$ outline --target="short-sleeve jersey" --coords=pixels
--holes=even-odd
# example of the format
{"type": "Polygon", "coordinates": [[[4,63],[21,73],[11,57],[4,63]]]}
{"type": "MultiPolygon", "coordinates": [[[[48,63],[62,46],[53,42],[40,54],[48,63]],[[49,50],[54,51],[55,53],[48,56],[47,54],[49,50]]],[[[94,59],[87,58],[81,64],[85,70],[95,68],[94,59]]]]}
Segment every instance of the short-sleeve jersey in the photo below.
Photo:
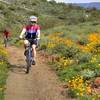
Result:
{"type": "Polygon", "coordinates": [[[37,30],[40,30],[40,26],[38,25],[28,25],[24,27],[26,29],[26,33],[25,38],[30,39],[30,38],[35,39],[37,34],[37,30]]]}

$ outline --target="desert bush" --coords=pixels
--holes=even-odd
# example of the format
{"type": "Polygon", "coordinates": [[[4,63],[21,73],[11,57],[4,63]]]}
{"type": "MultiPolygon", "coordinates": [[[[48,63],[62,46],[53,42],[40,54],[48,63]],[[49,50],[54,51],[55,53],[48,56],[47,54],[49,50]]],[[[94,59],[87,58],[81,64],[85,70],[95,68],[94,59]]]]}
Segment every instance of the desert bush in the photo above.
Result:
{"type": "Polygon", "coordinates": [[[85,63],[89,62],[92,56],[92,54],[88,52],[81,52],[77,54],[76,57],[78,61],[78,63],[85,63]]]}
{"type": "Polygon", "coordinates": [[[47,48],[47,44],[49,39],[47,38],[49,37],[45,37],[44,39],[44,36],[42,40],[40,40],[41,43],[39,45],[39,49],[42,50],[46,50],[47,48]]]}
{"type": "Polygon", "coordinates": [[[88,42],[88,40],[84,38],[84,39],[79,40],[78,43],[78,44],[82,45],[86,45],[88,42]]]}
{"type": "Polygon", "coordinates": [[[0,4],[0,10],[1,10],[5,9],[5,5],[1,3],[0,4]]]}
{"type": "Polygon", "coordinates": [[[99,54],[100,52],[100,44],[98,43],[97,42],[94,46],[94,48],[90,51],[95,54],[99,54]]]}
{"type": "Polygon", "coordinates": [[[94,71],[96,75],[94,76],[99,77],[100,77],[100,68],[98,66],[97,69],[96,67],[94,71]]]}
{"type": "Polygon", "coordinates": [[[94,77],[95,76],[95,72],[89,69],[84,69],[86,70],[81,71],[81,75],[85,78],[83,79],[89,79],[94,77]]]}
{"type": "Polygon", "coordinates": [[[60,43],[56,45],[55,46],[52,50],[53,53],[55,53],[59,54],[64,57],[69,58],[74,58],[77,54],[78,53],[81,51],[76,47],[74,46],[66,46],[65,44],[61,43],[60,43]]]}
{"type": "Polygon", "coordinates": [[[56,44],[54,48],[52,48],[52,53],[56,54],[54,53],[56,53],[63,56],[64,55],[65,55],[66,50],[66,46],[62,43],[58,43],[60,44],[56,44]]]}
{"type": "Polygon", "coordinates": [[[61,80],[66,81],[70,80],[70,79],[78,74],[79,73],[72,68],[66,68],[62,70],[59,70],[58,74],[61,80]]]}
{"type": "Polygon", "coordinates": [[[83,96],[79,96],[78,95],[77,100],[92,100],[92,96],[90,95],[84,95],[83,96]]]}
{"type": "Polygon", "coordinates": [[[81,51],[74,45],[70,46],[68,46],[66,47],[66,51],[64,55],[65,57],[70,58],[75,58],[75,56],[81,51]]]}
{"type": "Polygon", "coordinates": [[[8,9],[12,11],[15,11],[16,10],[16,6],[12,4],[9,6],[8,5],[8,9]]]}

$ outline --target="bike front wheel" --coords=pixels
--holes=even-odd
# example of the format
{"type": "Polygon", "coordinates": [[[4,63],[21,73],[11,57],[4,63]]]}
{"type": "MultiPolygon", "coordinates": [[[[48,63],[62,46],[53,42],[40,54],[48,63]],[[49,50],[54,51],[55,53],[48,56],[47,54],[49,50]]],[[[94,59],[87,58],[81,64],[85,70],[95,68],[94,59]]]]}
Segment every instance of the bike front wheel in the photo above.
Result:
{"type": "Polygon", "coordinates": [[[31,62],[28,58],[26,62],[27,62],[26,74],[27,73],[29,73],[30,68],[32,64],[32,60],[31,62]]]}

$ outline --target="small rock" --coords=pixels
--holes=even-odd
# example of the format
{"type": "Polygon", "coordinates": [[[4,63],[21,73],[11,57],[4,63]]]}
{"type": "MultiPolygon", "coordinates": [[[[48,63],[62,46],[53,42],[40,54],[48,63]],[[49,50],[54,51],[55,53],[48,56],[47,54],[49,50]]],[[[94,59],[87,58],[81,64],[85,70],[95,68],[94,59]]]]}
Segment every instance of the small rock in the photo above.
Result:
{"type": "Polygon", "coordinates": [[[99,87],[100,85],[100,77],[97,77],[94,81],[94,85],[95,87],[99,87]]]}

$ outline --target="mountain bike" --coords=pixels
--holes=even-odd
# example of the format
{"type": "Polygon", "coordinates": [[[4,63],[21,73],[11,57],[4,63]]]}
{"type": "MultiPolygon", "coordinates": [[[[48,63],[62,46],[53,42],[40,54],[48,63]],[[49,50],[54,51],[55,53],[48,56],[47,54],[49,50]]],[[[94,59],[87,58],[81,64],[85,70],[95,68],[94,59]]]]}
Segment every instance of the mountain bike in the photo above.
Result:
{"type": "MultiPolygon", "coordinates": [[[[26,62],[26,73],[29,73],[29,71],[32,65],[32,45],[30,43],[29,41],[29,43],[25,48],[24,54],[26,58],[25,60],[26,62]]],[[[21,38],[17,38],[15,42],[16,43],[21,40],[25,40],[25,38],[19,39],[21,38]]]]}
{"type": "MultiPolygon", "coordinates": [[[[32,39],[28,39],[29,43],[25,48],[25,50],[24,54],[26,57],[26,62],[27,66],[26,69],[26,73],[29,73],[29,71],[32,65],[35,65],[35,63],[32,58],[33,58],[32,53],[33,48],[32,50],[31,40],[32,41],[34,40],[32,39]]],[[[21,39],[20,38],[16,39],[15,43],[16,43],[20,40],[25,40],[25,38],[21,39]]],[[[35,39],[37,47],[38,47],[39,41],[38,39],[35,39]]]]}

